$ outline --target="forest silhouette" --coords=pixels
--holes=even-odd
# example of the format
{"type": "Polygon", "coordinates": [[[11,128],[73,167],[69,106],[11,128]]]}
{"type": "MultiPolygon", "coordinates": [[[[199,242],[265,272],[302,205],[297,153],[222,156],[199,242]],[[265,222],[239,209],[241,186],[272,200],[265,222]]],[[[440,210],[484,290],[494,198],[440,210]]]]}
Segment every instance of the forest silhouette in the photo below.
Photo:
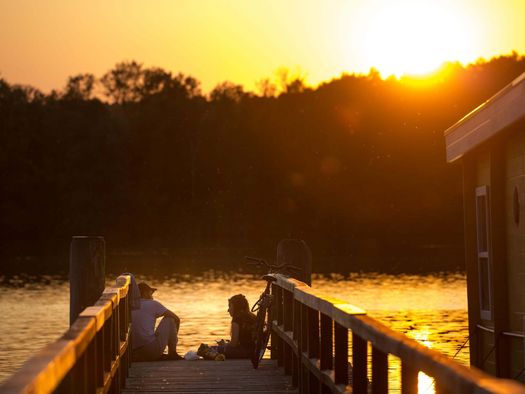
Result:
{"type": "Polygon", "coordinates": [[[281,70],[277,86],[268,79],[260,80],[258,94],[245,91],[242,86],[224,81],[205,96],[197,79],[158,68],[146,68],[136,62],[121,62],[99,79],[89,73],[70,77],[62,90],[44,94],[33,87],[14,85],[0,78],[0,168],[4,192],[0,195],[1,273],[29,272],[48,273],[67,271],[69,243],[72,235],[102,235],[106,237],[109,269],[173,272],[205,268],[228,269],[242,263],[242,256],[249,253],[273,259],[277,242],[283,238],[302,238],[311,246],[315,271],[373,271],[406,272],[463,269],[462,179],[460,165],[446,164],[443,131],[525,71],[525,58],[515,53],[467,66],[456,63],[445,64],[433,80],[425,81],[416,78],[382,79],[374,69],[367,75],[343,75],[314,88],[306,85],[303,78],[281,70]]]}

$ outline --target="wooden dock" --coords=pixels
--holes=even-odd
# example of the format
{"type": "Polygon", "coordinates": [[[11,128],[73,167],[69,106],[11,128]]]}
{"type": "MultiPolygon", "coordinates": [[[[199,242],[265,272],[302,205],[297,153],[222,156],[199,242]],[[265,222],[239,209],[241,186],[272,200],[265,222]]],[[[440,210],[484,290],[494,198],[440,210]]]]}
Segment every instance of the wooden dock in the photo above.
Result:
{"type": "Polygon", "coordinates": [[[256,371],[248,360],[204,361],[170,361],[141,363],[131,363],[131,307],[129,299],[130,276],[118,276],[115,286],[108,286],[95,304],[84,309],[63,336],[37,353],[16,373],[0,386],[1,394],[43,393],[112,394],[137,392],[208,393],[320,393],[389,394],[389,355],[399,358],[401,363],[400,385],[402,394],[418,394],[418,375],[420,371],[434,378],[437,393],[500,394],[525,394],[525,386],[510,380],[495,378],[479,370],[460,365],[443,355],[385,326],[359,309],[341,300],[324,295],[302,282],[280,275],[272,285],[274,301],[272,310],[271,359],[264,361],[256,371]]]}
{"type": "Polygon", "coordinates": [[[146,392],[151,393],[185,393],[189,394],[202,393],[255,393],[259,394],[270,393],[283,394],[298,393],[297,388],[292,387],[292,380],[290,376],[286,376],[282,367],[278,367],[275,360],[264,359],[257,370],[253,369],[250,360],[244,360],[208,361],[184,361],[138,362],[132,364],[122,393],[146,392]]]}

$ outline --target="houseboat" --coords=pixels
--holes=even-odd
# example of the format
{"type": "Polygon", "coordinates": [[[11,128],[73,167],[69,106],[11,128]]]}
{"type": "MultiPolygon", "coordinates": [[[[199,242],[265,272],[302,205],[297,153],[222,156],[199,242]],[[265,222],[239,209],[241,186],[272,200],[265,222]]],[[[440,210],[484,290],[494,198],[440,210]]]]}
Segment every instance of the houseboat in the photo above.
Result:
{"type": "Polygon", "coordinates": [[[464,224],[471,364],[496,376],[525,381],[525,354],[524,350],[525,314],[525,216],[523,212],[525,204],[525,73],[445,131],[447,162],[461,161],[463,172],[464,224]]]}

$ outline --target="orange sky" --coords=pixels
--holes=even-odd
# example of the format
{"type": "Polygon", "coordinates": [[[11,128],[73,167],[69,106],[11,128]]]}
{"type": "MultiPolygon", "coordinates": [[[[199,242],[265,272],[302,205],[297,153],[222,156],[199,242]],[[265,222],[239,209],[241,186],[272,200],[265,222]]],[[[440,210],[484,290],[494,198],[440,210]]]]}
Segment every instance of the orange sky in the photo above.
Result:
{"type": "Polygon", "coordinates": [[[283,67],[302,71],[309,84],[315,84],[347,72],[367,72],[372,65],[384,74],[423,73],[436,68],[442,60],[473,61],[480,57],[488,58],[514,50],[525,54],[525,23],[520,19],[525,13],[525,0],[325,0],[319,1],[297,0],[120,0],[0,0],[0,76],[11,83],[29,84],[46,91],[64,86],[68,76],[88,72],[100,76],[122,60],[137,60],[147,66],[158,66],[168,70],[192,75],[201,81],[205,93],[218,83],[227,80],[241,84],[252,91],[258,79],[274,76],[276,70],[283,67]]]}

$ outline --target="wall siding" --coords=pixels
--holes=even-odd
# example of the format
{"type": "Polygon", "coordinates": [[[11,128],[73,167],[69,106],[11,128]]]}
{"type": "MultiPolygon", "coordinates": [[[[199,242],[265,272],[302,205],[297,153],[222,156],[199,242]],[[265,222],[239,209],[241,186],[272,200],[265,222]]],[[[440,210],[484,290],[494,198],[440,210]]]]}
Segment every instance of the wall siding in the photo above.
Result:
{"type": "Polygon", "coordinates": [[[493,334],[482,331],[478,333],[481,346],[481,353],[480,353],[482,364],[481,368],[492,375],[496,375],[496,368],[494,346],[495,344],[493,334]]]}
{"type": "MultiPolygon", "coordinates": [[[[476,186],[488,185],[490,186],[491,173],[490,168],[490,153],[487,149],[479,152],[476,156],[476,186]]],[[[470,197],[471,199],[475,199],[475,191],[473,190],[470,197]]]]}
{"type": "MultiPolygon", "coordinates": [[[[523,319],[525,315],[525,199],[525,133],[516,130],[509,137],[506,144],[505,153],[505,190],[507,250],[507,270],[509,314],[509,331],[523,332],[523,319]],[[517,225],[514,219],[514,191],[517,186],[520,205],[520,219],[517,225]]],[[[516,339],[509,339],[511,343],[510,349],[511,371],[511,377],[516,377],[524,366],[523,341],[516,339]]]]}
{"type": "Polygon", "coordinates": [[[525,315],[525,195],[525,133],[521,132],[515,132],[510,135],[506,145],[506,156],[505,154],[506,165],[505,169],[506,175],[505,183],[506,219],[507,245],[508,276],[509,302],[509,322],[511,331],[523,331],[523,324],[522,320],[525,315]],[[519,192],[520,210],[520,221],[517,226],[514,220],[513,211],[514,190],[516,186],[519,192]]]}

